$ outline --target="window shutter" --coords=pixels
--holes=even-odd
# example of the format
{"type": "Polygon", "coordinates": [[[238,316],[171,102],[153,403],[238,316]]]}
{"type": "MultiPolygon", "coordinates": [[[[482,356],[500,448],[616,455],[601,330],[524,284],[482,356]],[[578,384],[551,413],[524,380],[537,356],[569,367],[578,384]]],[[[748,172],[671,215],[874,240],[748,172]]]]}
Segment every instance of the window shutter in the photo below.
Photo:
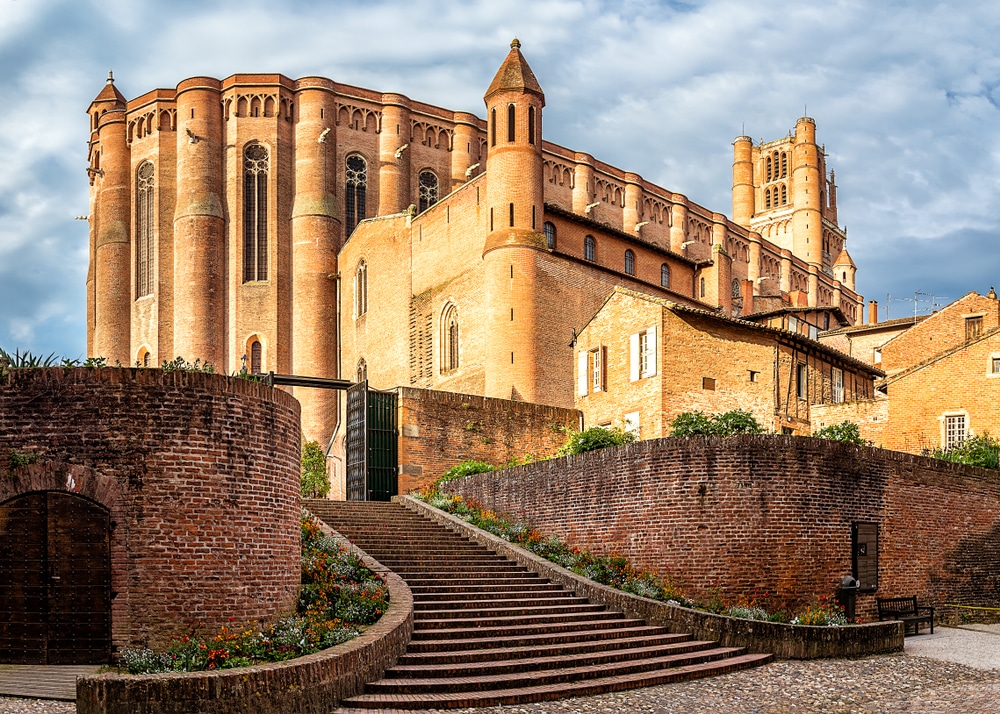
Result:
{"type": "Polygon", "coordinates": [[[586,396],[588,393],[588,352],[583,351],[578,354],[578,396],[586,396]]]}
{"type": "Polygon", "coordinates": [[[600,349],[601,355],[601,363],[602,367],[601,378],[601,388],[603,391],[607,391],[607,347],[602,345],[600,349]]]}
{"type": "Polygon", "coordinates": [[[638,333],[630,335],[630,352],[629,356],[630,360],[630,381],[634,382],[639,380],[640,376],[639,369],[640,360],[639,351],[639,334],[638,333]]]}
{"type": "Polygon", "coordinates": [[[649,372],[648,376],[655,376],[658,372],[658,361],[659,345],[657,337],[657,327],[653,326],[647,330],[647,342],[650,352],[647,364],[649,372]]]}

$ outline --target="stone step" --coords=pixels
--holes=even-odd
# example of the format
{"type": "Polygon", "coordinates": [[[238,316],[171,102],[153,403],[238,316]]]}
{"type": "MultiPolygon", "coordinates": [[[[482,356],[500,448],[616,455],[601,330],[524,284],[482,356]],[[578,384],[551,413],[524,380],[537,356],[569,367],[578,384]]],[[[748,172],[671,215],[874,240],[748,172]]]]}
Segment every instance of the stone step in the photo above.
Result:
{"type": "Polygon", "coordinates": [[[725,672],[759,664],[769,659],[667,631],[594,604],[454,532],[397,504],[309,502],[309,509],[409,583],[414,600],[414,629],[405,653],[380,681],[369,684],[365,694],[342,702],[341,712],[497,706],[600,693],[725,672]]]}
{"type": "Polygon", "coordinates": [[[516,647],[499,647],[488,649],[472,649],[424,653],[408,652],[397,660],[396,667],[427,667],[439,665],[446,665],[450,666],[489,662],[501,667],[508,663],[523,659],[530,659],[554,656],[580,655],[596,651],[603,652],[638,651],[675,645],[681,646],[694,641],[690,634],[656,634],[645,636],[640,636],[600,640],[600,649],[595,649],[595,642],[588,640],[571,640],[566,642],[516,647]]]}
{"type": "Polygon", "coordinates": [[[596,644],[602,640],[632,637],[643,632],[647,634],[663,634],[667,632],[664,628],[646,626],[634,627],[623,627],[620,620],[611,622],[571,623],[566,626],[555,625],[548,628],[526,627],[516,632],[505,631],[501,628],[489,628],[482,630],[475,628],[461,628],[449,630],[436,630],[414,631],[410,644],[413,652],[441,651],[451,649],[486,649],[504,647],[536,646],[577,641],[590,641],[596,644]]]}
{"type": "Polygon", "coordinates": [[[389,672],[379,681],[366,685],[366,693],[420,694],[432,692],[463,692],[541,686],[607,677],[612,677],[708,662],[743,654],[742,648],[707,648],[692,652],[676,653],[661,656],[631,660],[618,660],[589,664],[578,664],[574,658],[561,658],[561,665],[553,668],[477,675],[470,677],[461,676],[421,678],[409,677],[395,678],[389,672]]]}
{"type": "Polygon", "coordinates": [[[338,714],[350,714],[381,709],[413,710],[443,708],[465,708],[523,704],[572,697],[579,697],[657,685],[728,673],[760,665],[770,661],[772,655],[740,655],[719,660],[648,672],[638,672],[619,676],[603,677],[582,681],[484,691],[451,692],[436,692],[417,695],[365,694],[343,700],[338,714]]]}
{"type": "Polygon", "coordinates": [[[591,626],[598,621],[620,620],[622,616],[618,613],[603,611],[588,611],[577,613],[547,613],[533,614],[526,612],[519,614],[514,611],[506,612],[502,611],[491,614],[452,611],[460,616],[415,619],[415,633],[418,627],[421,633],[442,630],[474,630],[478,632],[499,628],[512,631],[518,628],[538,627],[547,632],[554,626],[562,626],[574,623],[585,623],[591,626]]]}

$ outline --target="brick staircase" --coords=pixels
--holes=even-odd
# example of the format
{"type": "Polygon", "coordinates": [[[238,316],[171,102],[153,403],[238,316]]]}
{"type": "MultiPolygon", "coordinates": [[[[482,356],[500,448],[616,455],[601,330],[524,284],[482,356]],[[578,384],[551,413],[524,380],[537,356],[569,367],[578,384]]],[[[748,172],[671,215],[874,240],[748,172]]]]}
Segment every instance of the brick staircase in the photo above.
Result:
{"type": "Polygon", "coordinates": [[[772,655],[746,654],[742,649],[717,647],[715,642],[695,641],[690,635],[674,634],[596,605],[429,519],[393,503],[310,501],[305,504],[317,516],[403,578],[414,595],[414,631],[404,656],[378,681],[367,684],[365,693],[342,702],[341,714],[382,709],[441,709],[515,704],[611,692],[736,671],[769,662],[772,655]]]}

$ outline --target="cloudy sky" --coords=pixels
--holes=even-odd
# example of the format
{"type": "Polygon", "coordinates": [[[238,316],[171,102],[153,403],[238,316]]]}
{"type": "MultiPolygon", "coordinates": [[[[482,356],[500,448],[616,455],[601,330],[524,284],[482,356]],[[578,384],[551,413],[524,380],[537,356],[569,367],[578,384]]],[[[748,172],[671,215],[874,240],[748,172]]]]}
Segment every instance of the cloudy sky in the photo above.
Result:
{"type": "Polygon", "coordinates": [[[225,77],[236,72],[278,72],[294,78],[313,74],[483,116],[482,96],[515,35],[546,93],[545,138],[626,169],[729,216],[733,137],[742,133],[769,140],[785,135],[804,112],[815,118],[838,181],[841,224],[846,224],[861,293],[883,304],[891,293],[890,318],[912,313],[915,291],[928,309],[931,294],[941,303],[1000,283],[1000,5],[994,0],[962,0],[945,4],[926,0],[827,0],[823,2],[724,0],[677,2],[649,0],[311,0],[0,0],[0,347],[79,357],[85,352],[85,295],[87,224],[73,217],[89,213],[86,173],[87,107],[113,68],[119,89],[130,98],[194,75],[225,77]]]}

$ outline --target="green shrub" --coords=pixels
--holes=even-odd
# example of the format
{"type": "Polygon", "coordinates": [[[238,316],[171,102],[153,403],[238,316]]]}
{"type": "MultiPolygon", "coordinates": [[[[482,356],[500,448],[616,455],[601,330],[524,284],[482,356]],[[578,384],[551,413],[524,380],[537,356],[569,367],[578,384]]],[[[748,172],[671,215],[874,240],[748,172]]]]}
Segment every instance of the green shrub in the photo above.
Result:
{"type": "Polygon", "coordinates": [[[494,466],[485,462],[473,460],[468,460],[462,462],[446,471],[437,481],[442,482],[449,481],[469,475],[480,473],[484,473],[496,470],[494,466]]]}
{"type": "Polygon", "coordinates": [[[739,409],[709,416],[700,411],[686,412],[677,415],[671,423],[671,429],[670,436],[693,436],[698,435],[715,436],[730,436],[744,434],[754,434],[763,433],[764,429],[751,412],[739,409]]]}
{"type": "Polygon", "coordinates": [[[869,444],[861,437],[860,426],[849,421],[845,421],[838,424],[830,425],[813,432],[812,436],[820,438],[864,446],[869,444]]]}
{"type": "Polygon", "coordinates": [[[636,439],[634,434],[617,427],[609,428],[593,427],[581,432],[571,431],[568,441],[557,451],[557,456],[563,456],[582,453],[603,448],[633,443],[636,439]]]}
{"type": "Polygon", "coordinates": [[[301,460],[301,494],[303,498],[325,498],[329,492],[330,486],[326,468],[326,455],[318,441],[308,441],[303,444],[301,460]]]}
{"type": "Polygon", "coordinates": [[[970,435],[958,445],[948,450],[936,449],[932,452],[932,457],[948,461],[993,469],[1000,469],[1000,441],[990,436],[987,431],[980,435],[970,435]]]}

